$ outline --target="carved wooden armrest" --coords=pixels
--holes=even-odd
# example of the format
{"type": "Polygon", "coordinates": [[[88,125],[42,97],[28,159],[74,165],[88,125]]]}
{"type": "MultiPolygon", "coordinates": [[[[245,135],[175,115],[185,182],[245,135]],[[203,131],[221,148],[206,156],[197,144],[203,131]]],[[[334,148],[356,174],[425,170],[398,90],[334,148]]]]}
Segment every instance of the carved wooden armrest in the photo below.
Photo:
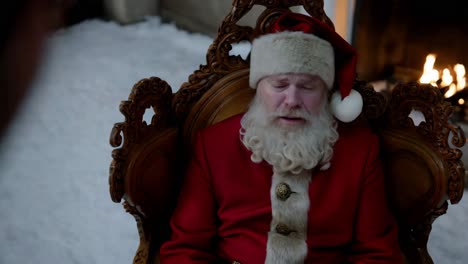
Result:
{"type": "Polygon", "coordinates": [[[111,132],[110,143],[115,148],[112,152],[112,160],[109,179],[111,199],[115,202],[120,202],[123,198],[125,210],[135,217],[140,235],[140,245],[134,260],[136,264],[141,260],[151,258],[157,254],[158,246],[162,240],[166,239],[169,232],[168,221],[172,209],[175,205],[180,175],[179,168],[182,166],[176,166],[177,160],[181,158],[177,151],[178,145],[178,129],[175,125],[171,105],[173,95],[170,86],[163,80],[155,77],[143,80],[134,85],[127,101],[123,101],[120,105],[120,111],[125,117],[125,121],[115,124],[111,132]],[[143,120],[144,112],[151,109],[155,111],[150,124],[143,120]]]}

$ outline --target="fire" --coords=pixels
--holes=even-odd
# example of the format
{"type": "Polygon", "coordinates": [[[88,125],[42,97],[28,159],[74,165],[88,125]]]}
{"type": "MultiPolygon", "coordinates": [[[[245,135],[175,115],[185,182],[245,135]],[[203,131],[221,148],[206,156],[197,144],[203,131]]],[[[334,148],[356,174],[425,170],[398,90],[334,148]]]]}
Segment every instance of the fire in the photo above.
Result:
{"type": "Polygon", "coordinates": [[[457,93],[457,88],[455,84],[453,83],[452,83],[447,91],[444,95],[445,98],[449,98],[457,93]]]}
{"type": "Polygon", "coordinates": [[[430,84],[434,86],[437,86],[436,82],[439,80],[439,71],[438,71],[433,68],[435,63],[436,58],[436,54],[430,54],[428,55],[427,55],[423,70],[423,74],[420,78],[420,83],[427,84],[431,83],[430,84]]]}
{"type": "Polygon", "coordinates": [[[450,87],[444,95],[445,98],[449,98],[466,87],[466,71],[464,65],[460,64],[456,64],[453,68],[453,72],[455,73],[456,77],[454,83],[454,78],[451,73],[450,69],[448,68],[443,69],[441,77],[439,70],[434,69],[436,58],[436,54],[428,54],[423,68],[423,73],[419,80],[420,83],[425,84],[430,84],[435,87],[439,87],[437,83],[440,79],[440,86],[441,88],[450,87]]]}
{"type": "Polygon", "coordinates": [[[446,87],[453,83],[453,78],[450,73],[450,70],[447,68],[446,67],[443,71],[442,78],[441,86],[444,87],[446,87]]]}
{"type": "Polygon", "coordinates": [[[457,78],[457,91],[460,91],[466,87],[466,82],[465,73],[466,75],[465,67],[461,64],[456,64],[454,67],[454,71],[456,72],[457,78]]]}

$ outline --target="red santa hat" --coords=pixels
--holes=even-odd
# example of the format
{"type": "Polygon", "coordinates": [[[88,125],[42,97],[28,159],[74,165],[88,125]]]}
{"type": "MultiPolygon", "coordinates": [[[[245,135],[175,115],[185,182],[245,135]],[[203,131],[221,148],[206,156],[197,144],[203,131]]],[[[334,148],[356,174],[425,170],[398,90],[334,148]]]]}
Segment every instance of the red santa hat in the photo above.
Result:
{"type": "Polygon", "coordinates": [[[332,95],[330,104],[334,117],[343,122],[351,122],[359,116],[362,110],[363,102],[361,95],[356,91],[352,89],[356,70],[357,55],[355,49],[329,26],[319,20],[306,15],[289,12],[280,16],[271,26],[269,30],[270,34],[263,35],[253,41],[250,65],[250,74],[249,83],[251,87],[255,88],[259,80],[268,75],[290,73],[304,73],[316,75],[322,78],[329,90],[335,86],[339,89],[332,95]]]}

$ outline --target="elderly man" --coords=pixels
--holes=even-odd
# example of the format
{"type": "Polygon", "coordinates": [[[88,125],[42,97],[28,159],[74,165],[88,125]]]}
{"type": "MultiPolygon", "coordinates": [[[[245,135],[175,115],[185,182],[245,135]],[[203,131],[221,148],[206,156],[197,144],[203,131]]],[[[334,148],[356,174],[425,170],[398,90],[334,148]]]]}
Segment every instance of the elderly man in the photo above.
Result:
{"type": "Polygon", "coordinates": [[[379,158],[378,139],[369,129],[353,121],[362,111],[362,97],[351,89],[356,65],[355,50],[330,28],[312,17],[287,12],[272,25],[271,33],[257,38],[253,43],[251,57],[250,86],[258,91],[247,113],[236,116],[201,131],[196,141],[193,159],[187,173],[179,202],[171,221],[172,237],[160,249],[161,263],[292,263],[401,263],[396,225],[386,206],[383,175],[379,158]],[[334,86],[339,90],[328,101],[330,94],[334,86]]]}

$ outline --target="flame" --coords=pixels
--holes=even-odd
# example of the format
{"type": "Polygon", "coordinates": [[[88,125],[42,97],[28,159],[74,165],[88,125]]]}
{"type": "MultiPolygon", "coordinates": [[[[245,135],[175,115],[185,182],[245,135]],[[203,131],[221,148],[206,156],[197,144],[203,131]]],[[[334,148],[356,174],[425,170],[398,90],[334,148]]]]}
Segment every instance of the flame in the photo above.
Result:
{"type": "Polygon", "coordinates": [[[428,54],[426,57],[426,61],[424,67],[424,71],[431,71],[433,69],[436,59],[436,55],[434,54],[428,54]]]}
{"type": "Polygon", "coordinates": [[[456,75],[456,84],[454,83],[454,79],[451,73],[450,69],[446,68],[442,70],[442,76],[440,76],[440,72],[436,69],[434,69],[434,65],[436,60],[436,54],[428,54],[423,68],[423,73],[418,81],[423,84],[430,84],[435,87],[440,86],[436,83],[441,79],[440,87],[450,87],[444,95],[447,99],[448,98],[454,95],[458,92],[462,90],[466,87],[466,71],[464,65],[460,64],[456,64],[453,68],[453,70],[456,75]]]}
{"type": "Polygon", "coordinates": [[[429,54],[426,56],[426,60],[424,65],[422,77],[421,75],[419,82],[425,84],[433,83],[439,79],[439,72],[433,68],[435,63],[436,58],[436,54],[429,54]],[[435,80],[434,82],[434,78],[436,78],[435,80]]]}
{"type": "Polygon", "coordinates": [[[458,100],[458,102],[460,105],[464,105],[465,104],[465,100],[461,98],[458,100]]]}
{"type": "Polygon", "coordinates": [[[442,76],[442,80],[441,85],[442,87],[446,87],[450,85],[453,81],[453,78],[451,74],[450,75],[450,70],[447,68],[446,67],[443,71],[442,76]]]}
{"type": "Polygon", "coordinates": [[[461,64],[456,64],[454,67],[454,71],[456,72],[457,84],[457,91],[459,91],[463,90],[466,86],[466,80],[465,76],[466,72],[465,67],[461,64]]]}
{"type": "Polygon", "coordinates": [[[453,83],[452,83],[449,88],[447,92],[444,95],[445,98],[448,98],[456,94],[457,90],[457,86],[453,83]]]}

